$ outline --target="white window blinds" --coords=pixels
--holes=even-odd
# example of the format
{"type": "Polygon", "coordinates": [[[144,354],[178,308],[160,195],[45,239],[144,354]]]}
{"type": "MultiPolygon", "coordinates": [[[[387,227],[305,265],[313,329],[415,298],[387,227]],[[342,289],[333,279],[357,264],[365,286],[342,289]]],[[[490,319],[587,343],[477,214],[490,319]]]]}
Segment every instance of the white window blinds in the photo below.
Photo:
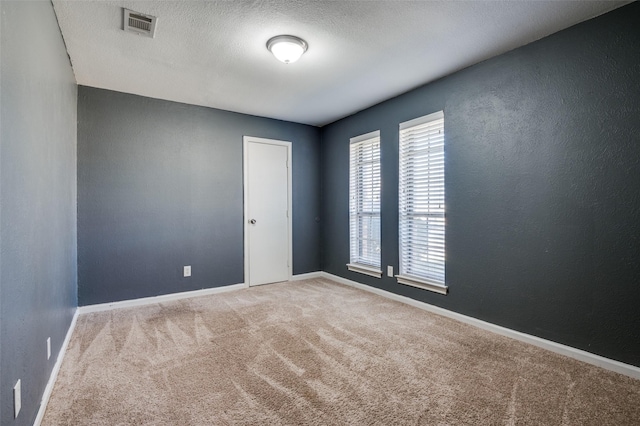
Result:
{"type": "Polygon", "coordinates": [[[444,115],[442,111],[400,124],[399,141],[399,232],[400,266],[398,282],[404,284],[411,285],[446,294],[445,275],[445,234],[444,135],[444,115]]]}
{"type": "Polygon", "coordinates": [[[349,199],[350,233],[350,264],[346,265],[352,270],[379,277],[381,276],[380,266],[381,262],[380,254],[381,250],[380,235],[380,194],[381,190],[380,165],[380,131],[376,131],[350,139],[350,176],[349,199]]]}

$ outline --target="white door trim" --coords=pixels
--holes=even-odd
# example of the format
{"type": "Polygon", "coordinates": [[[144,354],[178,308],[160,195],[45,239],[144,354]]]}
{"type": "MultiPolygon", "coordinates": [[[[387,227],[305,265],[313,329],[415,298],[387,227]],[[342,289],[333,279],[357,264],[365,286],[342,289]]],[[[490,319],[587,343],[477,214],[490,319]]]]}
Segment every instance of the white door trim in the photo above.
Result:
{"type": "Polygon", "coordinates": [[[291,280],[293,267],[292,256],[292,155],[291,142],[250,136],[243,136],[243,207],[244,211],[243,218],[244,246],[244,283],[245,287],[249,287],[250,279],[250,275],[248,227],[249,223],[248,210],[248,184],[247,165],[248,161],[247,154],[248,150],[247,148],[249,143],[260,143],[287,147],[287,153],[287,207],[288,213],[287,217],[288,239],[288,253],[287,262],[288,280],[291,280]]]}

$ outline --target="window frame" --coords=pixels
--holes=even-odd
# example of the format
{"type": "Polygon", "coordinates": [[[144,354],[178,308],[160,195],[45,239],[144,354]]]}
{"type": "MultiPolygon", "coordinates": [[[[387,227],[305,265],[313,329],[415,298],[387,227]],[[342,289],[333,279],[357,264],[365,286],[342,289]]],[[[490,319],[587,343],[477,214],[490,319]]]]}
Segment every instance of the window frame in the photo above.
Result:
{"type": "MultiPolygon", "coordinates": [[[[376,130],[350,139],[349,150],[349,254],[349,262],[346,266],[349,270],[378,278],[382,277],[381,262],[381,196],[382,190],[381,167],[381,144],[380,131],[376,130]],[[377,230],[374,230],[374,235],[377,234],[377,240],[368,240],[376,242],[378,247],[376,263],[364,261],[364,257],[371,257],[372,252],[368,249],[367,256],[362,256],[362,242],[365,238],[362,233],[362,228],[360,220],[364,215],[373,218],[377,217],[377,230]],[[364,175],[358,172],[357,167],[361,171],[366,165],[370,166],[371,173],[377,172],[377,176],[369,176],[368,180],[373,187],[363,192],[361,188],[364,175]],[[354,157],[358,148],[363,149],[373,149],[373,161],[367,164],[368,161],[357,161],[354,157]],[[369,197],[369,209],[365,210],[365,196],[369,197]],[[377,210],[374,208],[377,203],[377,210]]],[[[373,219],[369,224],[376,223],[373,219]]]]}
{"type": "Polygon", "coordinates": [[[442,294],[448,294],[445,271],[446,263],[445,246],[446,224],[445,183],[445,149],[446,139],[445,132],[444,111],[440,111],[398,124],[399,125],[399,150],[398,189],[398,232],[399,270],[396,278],[398,283],[436,292],[442,294]],[[421,173],[421,176],[416,176],[416,171],[408,172],[413,167],[409,160],[416,161],[416,156],[410,153],[424,149],[427,154],[421,153],[420,167],[435,169],[435,173],[421,173]],[[441,136],[416,136],[425,139],[416,150],[417,143],[415,134],[441,120],[441,125],[436,128],[441,136]],[[416,218],[424,218],[427,226],[424,230],[415,231],[416,218]],[[416,260],[416,252],[426,252],[424,261],[416,260]],[[411,243],[406,240],[421,239],[420,243],[411,243]],[[414,272],[417,270],[430,272],[422,274],[414,272]],[[434,247],[431,253],[424,246],[434,247]],[[429,218],[435,223],[429,224],[429,218]],[[420,199],[416,200],[416,192],[420,199]],[[440,227],[437,222],[443,222],[440,227]],[[413,244],[409,247],[404,247],[408,244],[413,244]],[[432,204],[431,199],[437,201],[432,204]]]}

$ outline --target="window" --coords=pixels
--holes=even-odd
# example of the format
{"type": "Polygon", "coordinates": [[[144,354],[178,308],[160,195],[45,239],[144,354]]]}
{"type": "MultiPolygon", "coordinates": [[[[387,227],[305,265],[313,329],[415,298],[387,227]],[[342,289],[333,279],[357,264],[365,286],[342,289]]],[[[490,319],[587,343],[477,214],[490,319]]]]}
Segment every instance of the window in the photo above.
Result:
{"type": "Polygon", "coordinates": [[[400,124],[399,139],[399,232],[400,266],[397,278],[399,283],[418,287],[444,294],[448,292],[445,282],[445,224],[444,145],[445,141],[444,130],[444,115],[442,111],[400,124]]]}
{"type": "Polygon", "coordinates": [[[380,195],[381,189],[380,166],[380,132],[376,131],[353,138],[350,142],[350,176],[349,199],[350,233],[350,263],[346,265],[351,270],[380,278],[382,273],[381,269],[380,216],[380,195]]]}

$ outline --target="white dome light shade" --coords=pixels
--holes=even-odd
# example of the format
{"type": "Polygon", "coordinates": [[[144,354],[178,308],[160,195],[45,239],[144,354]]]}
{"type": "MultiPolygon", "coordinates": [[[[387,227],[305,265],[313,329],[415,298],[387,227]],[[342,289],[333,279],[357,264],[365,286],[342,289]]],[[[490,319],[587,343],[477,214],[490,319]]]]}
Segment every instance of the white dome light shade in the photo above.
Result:
{"type": "Polygon", "coordinates": [[[287,64],[292,63],[297,61],[307,49],[308,45],[305,41],[297,37],[288,35],[281,35],[271,38],[267,43],[267,49],[270,50],[277,59],[287,64]]]}

